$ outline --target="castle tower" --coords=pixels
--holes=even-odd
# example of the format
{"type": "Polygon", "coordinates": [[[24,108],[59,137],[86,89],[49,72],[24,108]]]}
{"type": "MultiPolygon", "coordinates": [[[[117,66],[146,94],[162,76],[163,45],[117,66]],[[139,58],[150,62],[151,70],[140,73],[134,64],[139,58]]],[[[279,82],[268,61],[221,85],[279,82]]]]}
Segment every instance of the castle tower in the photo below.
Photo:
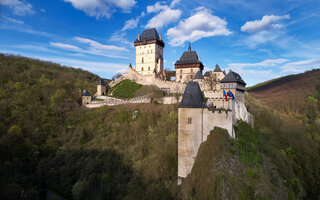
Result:
{"type": "Polygon", "coordinates": [[[226,129],[231,137],[235,137],[233,126],[236,121],[232,110],[219,108],[220,109],[209,109],[205,103],[200,88],[199,83],[194,81],[188,82],[182,99],[179,105],[178,110],[178,184],[181,184],[182,180],[188,176],[191,172],[198,150],[201,144],[207,140],[207,136],[209,135],[211,130],[213,130],[215,126],[220,127],[226,129]]]}
{"type": "Polygon", "coordinates": [[[244,97],[245,87],[246,83],[243,80],[239,74],[230,70],[228,74],[220,81],[220,86],[223,91],[224,89],[226,93],[227,92],[230,90],[233,94],[236,102],[240,103],[244,103],[244,97]]]}
{"type": "Polygon", "coordinates": [[[157,73],[163,70],[163,49],[165,45],[162,39],[161,38],[161,34],[159,38],[159,36],[156,29],[154,28],[150,29],[144,30],[142,34],[138,34],[138,38],[136,39],[134,43],[135,49],[135,69],[139,74],[143,75],[147,75],[155,73],[157,73]]]}
{"type": "Polygon", "coordinates": [[[88,104],[91,103],[91,97],[90,93],[87,89],[83,91],[82,98],[82,105],[88,104]]]}
{"type": "Polygon", "coordinates": [[[97,85],[97,96],[102,96],[106,95],[106,90],[107,88],[105,82],[104,83],[103,79],[100,79],[97,85]]]}
{"type": "Polygon", "coordinates": [[[178,109],[178,184],[181,184],[182,179],[187,177],[191,170],[196,157],[198,149],[202,142],[203,130],[203,110],[207,107],[204,101],[198,82],[194,82],[190,81],[187,85],[182,99],[178,109]]]}
{"type": "Polygon", "coordinates": [[[198,71],[201,70],[203,70],[204,67],[201,61],[200,62],[200,58],[197,54],[196,51],[192,51],[190,41],[189,44],[188,51],[185,51],[180,58],[175,64],[176,74],[176,81],[181,82],[188,82],[188,81],[193,79],[198,71]]]}

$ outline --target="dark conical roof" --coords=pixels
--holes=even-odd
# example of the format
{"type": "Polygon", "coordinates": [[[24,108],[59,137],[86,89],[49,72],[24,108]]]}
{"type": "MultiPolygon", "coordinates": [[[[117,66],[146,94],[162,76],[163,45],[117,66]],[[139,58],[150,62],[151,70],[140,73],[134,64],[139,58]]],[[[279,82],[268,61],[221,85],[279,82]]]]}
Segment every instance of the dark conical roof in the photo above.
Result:
{"type": "Polygon", "coordinates": [[[195,76],[194,79],[204,79],[202,74],[202,70],[200,70],[198,71],[197,72],[195,76]]]}
{"type": "Polygon", "coordinates": [[[106,85],[103,79],[101,79],[98,81],[98,85],[106,86],[106,85]]]}
{"type": "Polygon", "coordinates": [[[185,51],[180,58],[175,64],[191,64],[200,63],[199,57],[198,56],[196,52],[197,51],[191,51],[187,50],[189,51],[185,51]]]}
{"type": "Polygon", "coordinates": [[[205,108],[207,107],[204,101],[198,82],[189,81],[187,84],[183,97],[180,104],[179,103],[179,108],[205,108]]]}
{"type": "Polygon", "coordinates": [[[213,71],[214,72],[222,72],[222,71],[219,65],[217,63],[213,71]]]}
{"type": "Polygon", "coordinates": [[[228,74],[219,82],[224,83],[236,82],[241,83],[245,85],[247,84],[243,81],[243,80],[240,75],[230,70],[228,74]]]}
{"type": "Polygon", "coordinates": [[[91,96],[89,91],[87,89],[83,91],[83,96],[91,96]]]}

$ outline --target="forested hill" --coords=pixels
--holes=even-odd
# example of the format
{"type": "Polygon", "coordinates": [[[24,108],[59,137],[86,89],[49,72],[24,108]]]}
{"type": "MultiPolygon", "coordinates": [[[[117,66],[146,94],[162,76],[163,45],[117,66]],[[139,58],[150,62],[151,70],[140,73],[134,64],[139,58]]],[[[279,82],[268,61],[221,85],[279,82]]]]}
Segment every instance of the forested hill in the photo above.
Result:
{"type": "MultiPolygon", "coordinates": [[[[320,163],[320,117],[317,109],[312,113],[301,114],[306,118],[305,123],[297,123],[289,117],[283,115],[251,95],[246,96],[246,102],[249,112],[253,114],[255,119],[254,129],[242,121],[235,127],[237,139],[230,139],[224,129],[215,129],[201,146],[191,173],[179,188],[177,184],[177,136],[178,110],[177,105],[159,105],[159,103],[122,105],[110,107],[106,106],[94,109],[85,109],[79,105],[79,90],[88,88],[92,94],[95,90],[98,77],[86,71],[26,58],[0,54],[0,199],[39,199],[60,200],[67,199],[82,200],[93,199],[97,200],[112,199],[140,200],[149,199],[319,199],[320,163]]],[[[315,92],[306,99],[308,108],[320,107],[319,98],[315,92]]]]}
{"type": "Polygon", "coordinates": [[[88,88],[92,94],[96,89],[96,82],[99,77],[83,70],[65,67],[52,63],[21,57],[0,54],[0,195],[1,199],[96,199],[176,199],[178,195],[176,186],[177,172],[177,107],[153,104],[104,107],[90,110],[82,108],[78,103],[79,95],[79,90],[88,88]]]}
{"type": "Polygon", "coordinates": [[[320,95],[320,69],[315,69],[301,74],[291,75],[279,78],[258,84],[248,89],[250,95],[262,101],[267,105],[277,110],[288,113],[304,114],[308,112],[307,100],[308,96],[320,95]]]}

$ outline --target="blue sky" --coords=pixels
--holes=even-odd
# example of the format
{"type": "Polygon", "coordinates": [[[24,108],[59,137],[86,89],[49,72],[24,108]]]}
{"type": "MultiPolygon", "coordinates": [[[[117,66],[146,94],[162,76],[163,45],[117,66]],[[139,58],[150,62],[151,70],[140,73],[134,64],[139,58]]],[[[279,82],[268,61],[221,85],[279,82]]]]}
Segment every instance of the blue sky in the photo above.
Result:
{"type": "Polygon", "coordinates": [[[293,74],[320,67],[320,0],[258,0],[254,1],[240,0],[185,0],[159,1],[147,0],[143,1],[135,0],[51,0],[47,1],[31,0],[0,0],[0,52],[14,54],[46,60],[87,70],[105,78],[111,78],[116,72],[125,72],[130,62],[134,64],[134,49],[133,42],[142,31],[147,28],[155,27],[161,35],[166,45],[164,49],[164,68],[173,70],[175,62],[187,48],[189,39],[192,44],[192,49],[196,50],[207,70],[212,70],[216,63],[226,70],[232,69],[241,75],[248,85],[252,85],[264,81],[289,74],[293,74]]]}

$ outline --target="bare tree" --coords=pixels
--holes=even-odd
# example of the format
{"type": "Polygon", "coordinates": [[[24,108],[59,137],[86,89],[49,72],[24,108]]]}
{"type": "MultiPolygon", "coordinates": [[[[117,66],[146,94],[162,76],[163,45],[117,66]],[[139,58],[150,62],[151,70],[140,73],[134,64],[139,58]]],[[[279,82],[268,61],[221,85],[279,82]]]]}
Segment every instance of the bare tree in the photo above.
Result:
{"type": "Polygon", "coordinates": [[[116,73],[116,74],[112,76],[112,79],[113,81],[116,80],[122,76],[122,74],[120,73],[116,73]]]}
{"type": "Polygon", "coordinates": [[[211,91],[212,90],[219,84],[219,81],[216,75],[217,74],[214,74],[210,73],[210,76],[204,77],[204,79],[205,85],[209,85],[211,91]]]}

